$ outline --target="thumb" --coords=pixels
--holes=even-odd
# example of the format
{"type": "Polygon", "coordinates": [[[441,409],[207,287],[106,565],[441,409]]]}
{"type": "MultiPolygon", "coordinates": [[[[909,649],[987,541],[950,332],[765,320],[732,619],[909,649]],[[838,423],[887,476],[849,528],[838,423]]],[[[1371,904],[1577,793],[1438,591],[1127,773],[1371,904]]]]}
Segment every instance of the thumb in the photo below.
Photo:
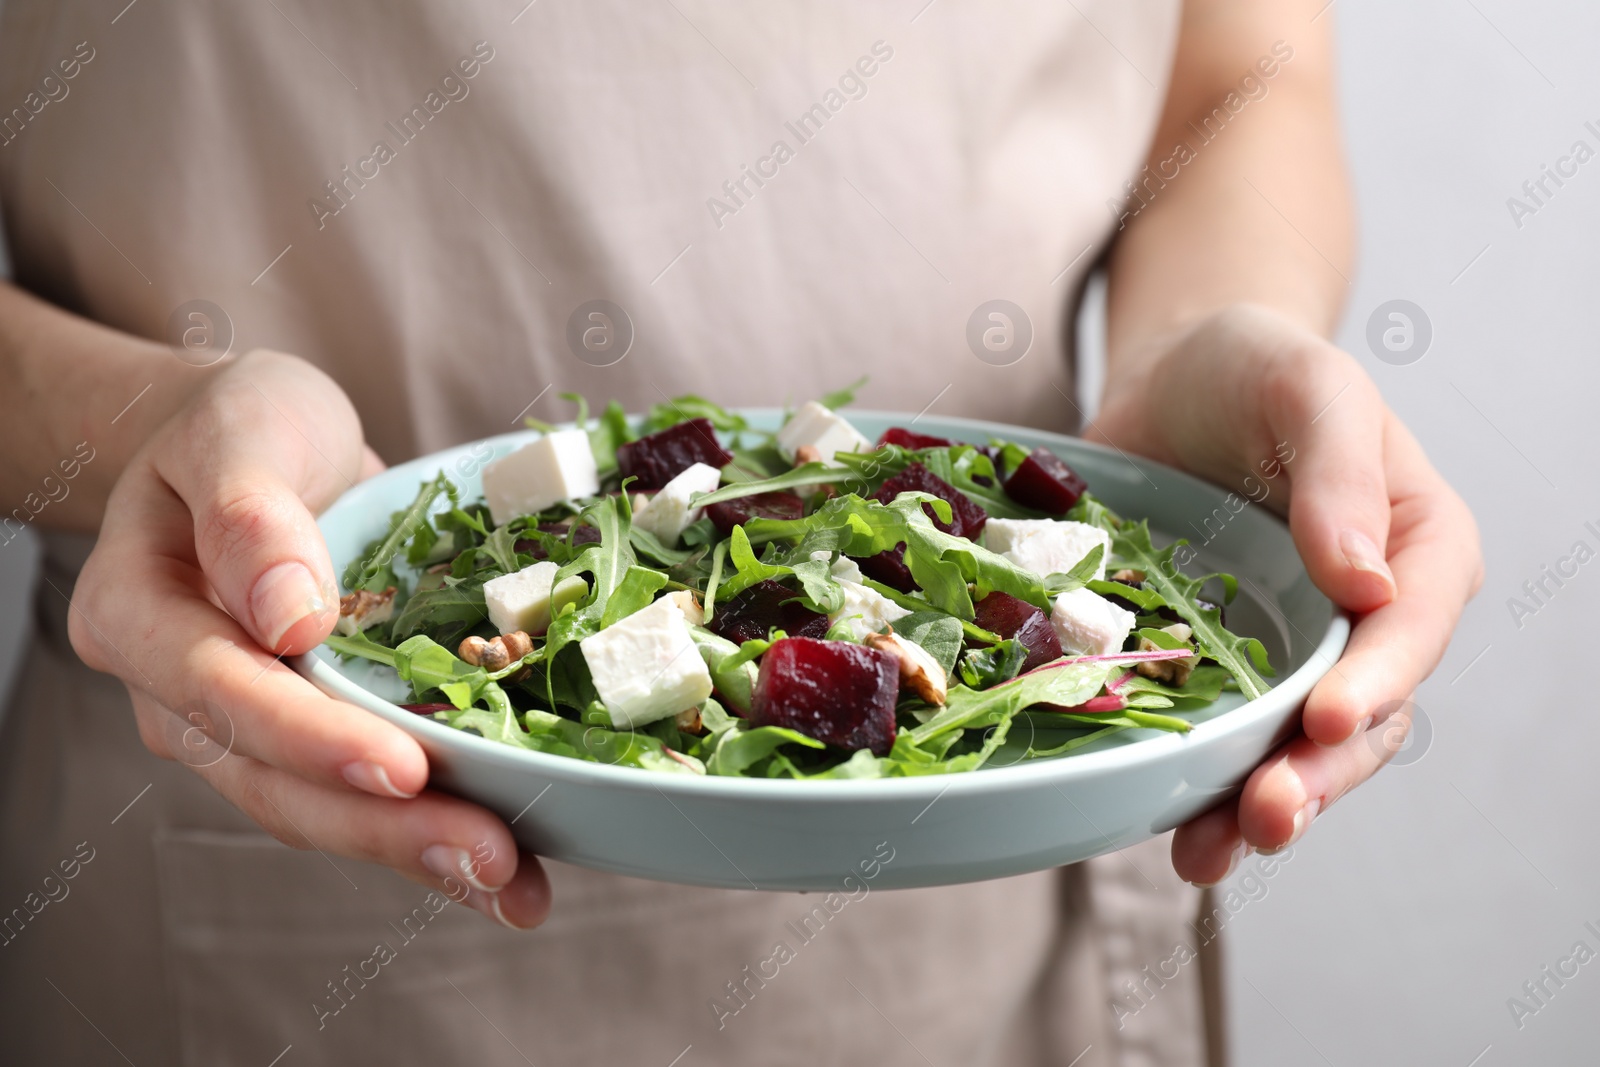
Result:
{"type": "Polygon", "coordinates": [[[1281,436],[1279,455],[1290,484],[1289,523],[1295,544],[1314,583],[1339,606],[1359,614],[1390,603],[1396,593],[1395,579],[1386,558],[1391,510],[1384,457],[1385,408],[1374,385],[1357,370],[1354,380],[1341,374],[1343,363],[1325,364],[1301,378],[1272,421],[1281,436]]]}
{"type": "Polygon", "coordinates": [[[281,363],[203,396],[156,451],[156,468],[193,516],[195,557],[222,607],[268,651],[282,656],[314,649],[331,631],[338,616],[338,587],[329,553],[308,504],[320,506],[351,485],[364,465],[359,421],[346,398],[329,379],[300,361],[275,356],[281,363]]]}

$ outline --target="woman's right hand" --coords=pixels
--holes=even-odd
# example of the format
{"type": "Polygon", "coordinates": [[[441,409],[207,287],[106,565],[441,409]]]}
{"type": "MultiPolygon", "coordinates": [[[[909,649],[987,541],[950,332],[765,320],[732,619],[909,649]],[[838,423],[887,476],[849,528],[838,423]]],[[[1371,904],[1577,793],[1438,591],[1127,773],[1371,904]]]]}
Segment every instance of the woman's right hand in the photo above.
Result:
{"type": "Polygon", "coordinates": [[[132,459],[112,490],[98,540],[74,590],[70,627],[72,645],[89,667],[118,676],[129,689],[142,741],[157,757],[182,759],[216,790],[281,842],[382,864],[420,882],[449,890],[476,909],[514,928],[532,928],[549,912],[549,885],[535,857],[520,854],[501,819],[463,800],[426,790],[428,763],[422,748],[398,727],[319,692],[280,660],[314,648],[330,633],[339,613],[336,574],[313,516],[353,483],[383,468],[364,443],[360,423],[348,398],[328,376],[296,357],[259,350],[238,359],[166,422],[132,459]],[[203,759],[185,750],[197,727],[210,739],[203,759]]]}

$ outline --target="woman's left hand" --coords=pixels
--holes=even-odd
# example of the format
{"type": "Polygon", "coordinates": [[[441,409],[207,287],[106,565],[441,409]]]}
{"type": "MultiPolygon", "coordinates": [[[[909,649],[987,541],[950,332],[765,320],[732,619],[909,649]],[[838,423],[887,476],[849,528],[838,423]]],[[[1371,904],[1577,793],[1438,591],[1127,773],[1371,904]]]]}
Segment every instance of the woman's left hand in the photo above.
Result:
{"type": "Polygon", "coordinates": [[[1475,521],[1461,498],[1447,485],[1357,361],[1299,324],[1266,309],[1240,305],[1211,315],[1137,361],[1138,371],[1113,376],[1102,411],[1085,436],[1180,467],[1285,514],[1307,570],[1318,588],[1356,618],[1345,655],[1312,691],[1304,707],[1301,731],[1254,771],[1238,796],[1178,828],[1171,854],[1179,876],[1198,884],[1216,884],[1253,850],[1276,851],[1296,842],[1319,813],[1374,774],[1395,749],[1392,725],[1384,726],[1387,745],[1368,743],[1367,728],[1405,701],[1438,664],[1465,603],[1481,586],[1483,568],[1475,521]]]}

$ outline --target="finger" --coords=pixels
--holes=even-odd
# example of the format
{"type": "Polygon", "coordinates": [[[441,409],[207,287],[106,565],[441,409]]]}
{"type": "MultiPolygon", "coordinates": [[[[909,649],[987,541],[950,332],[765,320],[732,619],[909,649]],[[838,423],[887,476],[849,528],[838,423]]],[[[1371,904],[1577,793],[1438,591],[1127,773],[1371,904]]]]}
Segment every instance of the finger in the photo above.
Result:
{"type": "Polygon", "coordinates": [[[1396,421],[1388,430],[1389,467],[1394,488],[1394,517],[1390,536],[1391,562],[1398,583],[1395,600],[1358,620],[1344,655],[1309,695],[1303,715],[1303,730],[1312,741],[1336,745],[1364,729],[1386,704],[1405,698],[1438,666],[1462,610],[1481,582],[1482,565],[1476,526],[1468,509],[1431,467],[1413,437],[1396,421]]]}
{"type": "Polygon", "coordinates": [[[1317,816],[1353,788],[1369,779],[1393,753],[1381,746],[1369,744],[1365,735],[1352,738],[1340,746],[1322,746],[1303,737],[1295,738],[1252,774],[1239,798],[1238,825],[1244,840],[1263,853],[1275,852],[1300,840],[1317,816]]]}
{"type": "Polygon", "coordinates": [[[337,617],[337,585],[328,552],[313,517],[313,508],[350,486],[364,463],[359,422],[342,391],[301,362],[258,356],[249,375],[220,380],[202,405],[187,415],[150,455],[156,471],[192,513],[196,556],[222,604],[265,649],[282,654],[308,651],[326,637],[337,617]]]}
{"type": "Polygon", "coordinates": [[[549,910],[550,887],[537,858],[519,853],[506,825],[491,812],[454,797],[430,791],[411,801],[382,799],[316,786],[254,760],[232,755],[197,771],[214,788],[280,841],[298,848],[306,848],[387,866],[419,882],[439,887],[505,925],[528,929],[543,921],[549,910]]]}
{"type": "Polygon", "coordinates": [[[241,626],[205,598],[206,582],[193,562],[181,558],[188,538],[187,511],[169,489],[144,472],[130,472],[152,484],[115,495],[97,551],[86,566],[74,595],[73,644],[91,666],[116,673],[155,703],[174,710],[188,727],[196,725],[219,746],[329,786],[348,785],[385,798],[411,796],[423,789],[428,777],[427,759],[418,743],[397,727],[351,705],[327,697],[278,660],[262,651],[241,626]],[[121,594],[127,588],[140,590],[138,597],[121,594]]]}
{"type": "Polygon", "coordinates": [[[1238,825],[1238,797],[1233,797],[1178,828],[1173,837],[1171,852],[1174,868],[1181,878],[1202,887],[1214,886],[1229,877],[1253,850],[1243,838],[1238,825]]]}
{"type": "Polygon", "coordinates": [[[387,469],[387,465],[383,461],[371,447],[364,445],[362,461],[357,481],[363,481],[380,473],[387,469]]]}
{"type": "Polygon", "coordinates": [[[1263,391],[1269,425],[1292,457],[1283,466],[1291,488],[1288,518],[1294,541],[1314,583],[1339,606],[1358,612],[1373,610],[1394,598],[1395,580],[1386,558],[1391,504],[1384,468],[1385,408],[1374,384],[1350,358],[1318,340],[1308,351],[1279,359],[1263,391]]]}

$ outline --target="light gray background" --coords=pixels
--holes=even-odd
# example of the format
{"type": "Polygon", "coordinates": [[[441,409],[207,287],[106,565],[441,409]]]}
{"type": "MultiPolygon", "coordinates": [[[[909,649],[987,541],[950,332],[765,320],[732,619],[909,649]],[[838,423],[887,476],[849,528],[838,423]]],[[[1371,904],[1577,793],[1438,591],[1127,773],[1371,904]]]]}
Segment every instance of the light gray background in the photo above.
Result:
{"type": "MultiPolygon", "coordinates": [[[[1600,157],[1590,162],[1518,229],[1505,202],[1580,139],[1599,151],[1600,77],[1592,53],[1600,34],[1600,7],[1578,0],[1336,0],[1325,16],[1340,21],[1346,125],[1362,215],[1362,257],[1340,341],[1365,361],[1393,404],[1480,517],[1489,575],[1438,675],[1416,695],[1434,733],[1423,759],[1390,769],[1318,820],[1314,834],[1273,878],[1252,884],[1252,898],[1226,926],[1230,1007],[1239,1066],[1593,1064],[1600,961],[1584,967],[1518,1030],[1506,1002],[1581,939],[1600,952],[1584,921],[1600,922],[1600,865],[1591,828],[1600,808],[1600,728],[1593,693],[1600,559],[1588,564],[1518,629],[1506,601],[1581,539],[1600,551],[1600,506],[1592,411],[1600,388],[1593,324],[1600,253],[1600,157]],[[1410,366],[1385,365],[1365,346],[1366,322],[1378,304],[1411,299],[1430,317],[1435,337],[1425,357],[1410,366]]],[[[0,683],[11,677],[35,553],[20,540],[0,547],[0,683]]]]}

